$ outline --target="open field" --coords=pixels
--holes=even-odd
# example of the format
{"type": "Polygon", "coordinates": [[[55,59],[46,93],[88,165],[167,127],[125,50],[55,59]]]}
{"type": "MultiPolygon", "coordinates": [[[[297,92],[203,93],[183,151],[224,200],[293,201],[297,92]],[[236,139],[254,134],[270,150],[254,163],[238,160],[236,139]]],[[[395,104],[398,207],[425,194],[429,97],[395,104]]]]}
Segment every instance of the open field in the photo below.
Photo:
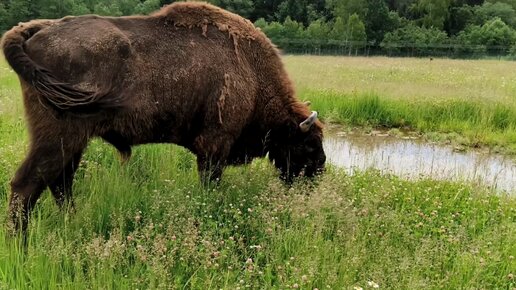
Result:
{"type": "Polygon", "coordinates": [[[476,101],[487,104],[495,102],[516,105],[516,72],[514,68],[516,63],[511,61],[485,60],[465,60],[413,58],[363,57],[299,56],[290,55],[283,57],[289,72],[301,94],[305,94],[305,91],[322,90],[329,90],[349,95],[353,94],[376,93],[381,97],[392,100],[413,102],[430,101],[476,101]]]}
{"type": "MultiPolygon", "coordinates": [[[[0,289],[335,289],[372,288],[376,284],[381,289],[515,289],[516,283],[516,199],[497,195],[475,186],[430,180],[406,181],[372,171],[350,176],[333,167],[315,184],[296,183],[293,188],[287,188],[278,179],[273,167],[264,160],[258,160],[250,166],[227,169],[220,187],[204,188],[199,185],[193,155],[173,145],[138,146],[128,164],[121,166],[114,149],[98,140],[90,144],[77,175],[74,189],[76,213],[59,213],[50,194],[45,192],[34,212],[26,247],[20,245],[19,240],[6,238],[4,227],[0,225],[0,289]]],[[[372,108],[369,116],[383,116],[384,104],[395,111],[396,105],[406,103],[406,114],[428,100],[418,95],[418,103],[404,102],[398,94],[382,96],[390,90],[380,86],[371,98],[372,82],[355,93],[337,81],[332,85],[308,76],[312,75],[323,78],[322,74],[332,69],[329,65],[356,60],[336,58],[328,62],[328,69],[310,70],[312,61],[317,62],[320,58],[304,57],[287,57],[286,62],[300,89],[301,96],[313,100],[315,109],[342,121],[349,120],[347,105],[358,106],[351,123],[367,122],[366,116],[359,122],[359,112],[369,112],[364,108],[372,108]],[[373,105],[359,105],[366,101],[373,105]]],[[[4,222],[9,191],[9,181],[22,159],[27,144],[19,86],[15,76],[2,62],[0,69],[0,219],[4,222]]],[[[471,102],[484,110],[490,115],[489,102],[480,99],[471,102]]],[[[514,122],[495,136],[515,131],[514,122]]],[[[511,101],[511,94],[492,102],[511,101]]],[[[454,102],[451,93],[439,100],[454,102]]],[[[473,129],[488,123],[469,123],[473,129]]],[[[514,114],[514,108],[507,104],[508,112],[514,114]]],[[[444,129],[447,123],[443,122],[437,130],[444,129]]],[[[380,59],[383,63],[395,60],[380,59]]]]}
{"type": "Polygon", "coordinates": [[[353,126],[362,126],[404,127],[422,132],[430,139],[440,141],[447,140],[473,147],[487,147],[510,154],[516,154],[516,77],[515,62],[507,61],[481,60],[414,59],[375,57],[369,58],[353,57],[287,56],[284,60],[302,99],[309,99],[320,112],[322,117],[329,120],[353,126]]]}

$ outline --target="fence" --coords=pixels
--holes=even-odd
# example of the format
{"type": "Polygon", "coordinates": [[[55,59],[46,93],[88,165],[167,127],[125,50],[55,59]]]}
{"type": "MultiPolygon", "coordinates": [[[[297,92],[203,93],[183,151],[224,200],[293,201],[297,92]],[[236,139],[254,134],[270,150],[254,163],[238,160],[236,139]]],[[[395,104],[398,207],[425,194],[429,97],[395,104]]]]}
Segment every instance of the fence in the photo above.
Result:
{"type": "Polygon", "coordinates": [[[381,45],[369,42],[329,40],[284,39],[273,39],[272,40],[284,53],[299,54],[328,55],[363,56],[383,56],[414,57],[437,57],[460,58],[502,58],[516,60],[516,50],[513,46],[511,51],[511,46],[492,46],[478,45],[456,44],[433,44],[399,43],[390,43],[381,45]]]}

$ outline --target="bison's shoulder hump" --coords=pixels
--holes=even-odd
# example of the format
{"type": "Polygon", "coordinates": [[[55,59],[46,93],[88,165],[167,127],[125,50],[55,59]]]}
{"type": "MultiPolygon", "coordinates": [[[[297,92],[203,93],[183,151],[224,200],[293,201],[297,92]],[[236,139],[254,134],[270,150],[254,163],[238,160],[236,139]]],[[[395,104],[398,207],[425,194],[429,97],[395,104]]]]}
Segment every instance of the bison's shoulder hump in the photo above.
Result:
{"type": "Polygon", "coordinates": [[[250,39],[264,38],[264,36],[260,31],[256,29],[250,21],[238,15],[222,9],[207,3],[199,2],[176,2],[165,7],[153,14],[154,17],[161,17],[166,18],[171,21],[177,26],[191,27],[200,27],[204,30],[208,24],[216,27],[221,31],[228,32],[235,36],[250,39]]]}

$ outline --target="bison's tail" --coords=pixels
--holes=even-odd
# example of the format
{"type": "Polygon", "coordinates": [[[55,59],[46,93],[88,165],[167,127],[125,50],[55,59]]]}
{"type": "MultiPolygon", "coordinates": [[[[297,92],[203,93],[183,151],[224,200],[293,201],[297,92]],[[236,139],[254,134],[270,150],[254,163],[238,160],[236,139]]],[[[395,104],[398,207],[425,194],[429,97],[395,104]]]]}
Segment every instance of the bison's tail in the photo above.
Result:
{"type": "Polygon", "coordinates": [[[55,20],[38,20],[20,24],[4,34],[1,45],[6,59],[9,64],[18,75],[22,79],[33,87],[40,93],[42,102],[49,105],[58,111],[63,113],[84,114],[94,114],[102,111],[107,108],[114,108],[120,106],[119,102],[112,100],[108,103],[107,93],[101,92],[94,92],[77,89],[68,83],[59,80],[48,70],[34,62],[24,50],[24,45],[26,41],[39,31],[53,24],[55,20]]]}

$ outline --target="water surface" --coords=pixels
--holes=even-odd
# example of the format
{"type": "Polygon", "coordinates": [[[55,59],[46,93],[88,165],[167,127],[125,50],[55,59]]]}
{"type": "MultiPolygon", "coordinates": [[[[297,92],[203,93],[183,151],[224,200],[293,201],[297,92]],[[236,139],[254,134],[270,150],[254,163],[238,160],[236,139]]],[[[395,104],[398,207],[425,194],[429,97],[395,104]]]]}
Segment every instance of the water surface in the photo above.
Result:
{"type": "Polygon", "coordinates": [[[474,182],[501,192],[516,193],[516,163],[509,158],[484,152],[475,151],[463,152],[455,152],[452,147],[433,144],[416,139],[404,139],[388,136],[368,136],[352,134],[341,136],[337,134],[326,134],[324,145],[326,154],[329,162],[345,169],[351,174],[356,170],[362,170],[373,168],[385,173],[394,174],[405,178],[414,179],[425,177],[442,180],[474,182]]]}

